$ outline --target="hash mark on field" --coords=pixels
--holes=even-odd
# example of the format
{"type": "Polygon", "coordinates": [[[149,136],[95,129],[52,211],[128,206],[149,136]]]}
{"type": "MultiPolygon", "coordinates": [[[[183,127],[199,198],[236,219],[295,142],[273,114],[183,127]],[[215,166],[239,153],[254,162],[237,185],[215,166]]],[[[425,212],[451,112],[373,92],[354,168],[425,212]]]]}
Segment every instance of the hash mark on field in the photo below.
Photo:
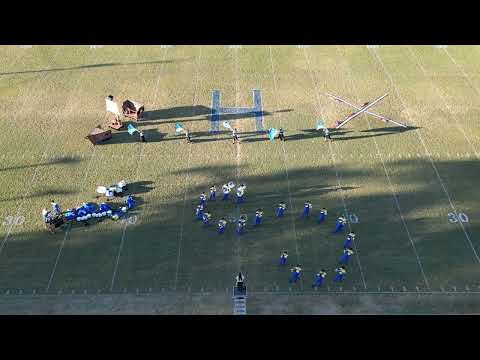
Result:
{"type": "Polygon", "coordinates": [[[110,291],[113,291],[114,283],[116,278],[116,274],[118,269],[119,262],[121,253],[123,248],[126,230],[128,225],[128,222],[126,221],[124,226],[123,229],[122,236],[119,248],[113,273],[111,282],[110,291]]]}
{"type": "MultiPolygon", "coordinates": [[[[416,248],[412,238],[403,213],[395,190],[389,174],[388,173],[383,157],[381,156],[381,152],[377,142],[375,138],[373,138],[374,143],[376,150],[376,156],[380,158],[389,187],[395,204],[408,238],[410,242],[424,281],[429,290],[430,286],[425,273],[425,272],[416,248]]],[[[349,79],[351,83],[355,90],[357,100],[358,102],[358,94],[352,80],[351,73],[350,65],[347,65],[349,70],[349,79]]],[[[369,130],[372,129],[369,117],[364,115],[362,117],[366,118],[369,130]]],[[[411,154],[408,152],[408,158],[411,158],[411,154]]],[[[341,55],[337,46],[336,48],[338,53],[341,55]]]]}
{"type": "MultiPolygon", "coordinates": [[[[31,190],[29,191],[28,190],[23,193],[21,198],[21,202],[17,209],[17,214],[14,216],[17,217],[22,213],[23,208],[27,195],[30,195],[31,190]]],[[[0,254],[1,254],[6,245],[10,235],[13,228],[13,224],[6,234],[0,246],[0,254]]],[[[38,173],[39,167],[36,167],[27,187],[25,188],[29,189],[33,189],[33,185],[37,177],[38,173]]],[[[47,151],[51,145],[52,142],[55,137],[56,136],[52,135],[46,145],[43,153],[41,157],[41,160],[45,159],[48,155],[47,151]]],[[[48,72],[44,72],[34,84],[40,83],[46,76],[48,72]]],[[[22,108],[27,104],[28,98],[27,96],[23,96],[23,103],[22,108]]],[[[57,48],[56,52],[53,55],[51,61],[56,57],[58,53],[60,48],[57,48]]],[[[19,112],[16,112],[14,119],[11,119],[14,123],[18,117],[19,112]]],[[[51,68],[52,66],[48,67],[51,68]]]]}
{"type": "MultiPolygon", "coordinates": [[[[190,173],[189,171],[190,167],[191,151],[191,146],[189,146],[185,178],[184,189],[183,205],[182,210],[182,221],[180,225],[179,240],[178,245],[176,266],[174,284],[174,290],[178,289],[177,288],[178,278],[180,263],[183,240],[183,236],[185,220],[185,213],[189,182],[190,173]]],[[[197,100],[197,93],[199,80],[199,64],[201,57],[202,52],[202,48],[200,46],[199,50],[199,54],[197,58],[195,77],[195,81],[193,99],[193,116],[195,116],[195,111],[197,100]]]]}
{"type": "MultiPolygon", "coordinates": [[[[414,129],[413,131],[418,137],[424,149],[427,156],[430,161],[432,167],[443,190],[454,213],[457,213],[457,210],[453,203],[450,195],[441,177],[435,164],[431,154],[426,146],[422,136],[418,129],[414,129]]],[[[386,69],[385,65],[376,51],[372,51],[375,57],[380,64],[384,72],[388,77],[393,88],[405,111],[412,120],[412,117],[408,109],[404,100],[401,96],[390,72],[386,69]]],[[[480,264],[480,259],[466,230],[462,222],[458,222],[465,236],[476,259],[480,264]]],[[[449,156],[449,153],[446,154],[449,156]]]]}
{"type": "MultiPolygon", "coordinates": [[[[332,145],[330,141],[328,141],[328,146],[336,176],[337,182],[340,192],[342,202],[346,217],[349,218],[349,212],[346,205],[344,193],[340,179],[337,166],[335,160],[335,153],[332,149],[332,145]]],[[[320,99],[318,94],[317,87],[313,73],[311,69],[309,58],[306,49],[304,49],[304,55],[307,65],[308,70],[312,83],[316,100],[314,103],[321,118],[324,118],[323,111],[322,113],[320,99]]],[[[364,288],[366,289],[367,287],[357,248],[355,239],[352,243],[354,247],[355,254],[364,288]]],[[[352,232],[350,221],[346,221],[349,228],[349,232],[352,232]]]]}
{"type": "MultiPolygon", "coordinates": [[[[288,195],[289,195],[289,205],[291,210],[290,213],[295,244],[295,247],[297,259],[297,263],[299,264],[301,263],[300,258],[299,248],[296,231],[295,224],[295,219],[294,217],[295,211],[293,207],[293,203],[291,193],[291,189],[290,182],[288,174],[288,164],[287,155],[284,142],[282,140],[282,146],[284,157],[284,163],[286,175],[288,195]]],[[[270,44],[269,49],[270,61],[274,88],[275,94],[275,105],[277,110],[279,109],[278,96],[278,92],[276,76],[273,60],[272,50],[270,44]]],[[[301,281],[301,287],[303,290],[303,281],[301,281]]],[[[279,117],[282,121],[281,113],[279,113],[279,117]]]]}
{"type": "MultiPolygon", "coordinates": [[[[123,229],[122,236],[119,248],[115,265],[114,270],[112,276],[110,291],[113,291],[113,289],[115,282],[119,264],[120,259],[125,239],[126,230],[129,223],[130,222],[126,221],[123,229]]],[[[165,68],[165,61],[168,50],[167,48],[163,53],[162,66],[159,72],[157,79],[155,91],[155,95],[153,103],[156,103],[156,98],[159,80],[165,68]]],[[[135,175],[134,179],[138,179],[139,172],[140,168],[140,164],[139,160],[136,164],[135,175]]],[[[140,152],[137,155],[141,156],[144,152],[145,146],[141,146],[140,152]]]]}
{"type": "Polygon", "coordinates": [[[478,95],[480,95],[480,91],[479,90],[474,84],[471,80],[470,78],[464,70],[462,66],[459,64],[457,62],[453,57],[448,51],[446,48],[443,48],[444,51],[450,59],[459,69],[465,78],[472,88],[476,91],[478,95]]]}
{"type": "Polygon", "coordinates": [[[474,145],[473,145],[463,129],[459,124],[457,118],[454,114],[451,108],[448,104],[443,94],[441,93],[439,88],[435,84],[432,79],[432,77],[428,75],[425,69],[420,61],[420,59],[413,51],[409,45],[407,48],[413,58],[414,58],[415,62],[422,71],[425,77],[427,77],[430,81],[430,83],[437,93],[439,98],[441,99],[448,112],[449,112],[455,123],[458,129],[463,135],[465,139],[472,149],[478,158],[480,158],[476,150],[474,145]]]}

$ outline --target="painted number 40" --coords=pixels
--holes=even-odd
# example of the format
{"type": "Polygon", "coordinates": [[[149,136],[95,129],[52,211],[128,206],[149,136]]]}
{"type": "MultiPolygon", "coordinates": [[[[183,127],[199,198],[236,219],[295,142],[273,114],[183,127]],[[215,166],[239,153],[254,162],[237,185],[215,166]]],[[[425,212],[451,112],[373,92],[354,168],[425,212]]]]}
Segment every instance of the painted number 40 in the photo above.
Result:
{"type": "Polygon", "coordinates": [[[451,223],[456,223],[459,221],[464,223],[468,223],[469,221],[469,220],[468,216],[464,213],[457,213],[459,214],[452,213],[448,213],[448,221],[451,223]]]}

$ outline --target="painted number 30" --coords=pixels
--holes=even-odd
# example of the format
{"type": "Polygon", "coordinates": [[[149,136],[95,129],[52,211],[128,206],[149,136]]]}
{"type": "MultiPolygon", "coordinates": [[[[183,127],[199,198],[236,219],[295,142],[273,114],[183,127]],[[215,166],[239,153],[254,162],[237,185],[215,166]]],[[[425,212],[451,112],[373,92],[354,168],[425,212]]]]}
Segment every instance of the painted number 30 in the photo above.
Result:
{"type": "Polygon", "coordinates": [[[468,216],[464,213],[457,213],[459,214],[452,213],[448,213],[448,221],[451,223],[457,223],[459,220],[464,223],[468,223],[469,221],[469,220],[468,216]]]}
{"type": "Polygon", "coordinates": [[[25,219],[25,217],[23,216],[7,216],[4,221],[3,224],[5,226],[10,226],[21,225],[24,223],[25,219]]]}

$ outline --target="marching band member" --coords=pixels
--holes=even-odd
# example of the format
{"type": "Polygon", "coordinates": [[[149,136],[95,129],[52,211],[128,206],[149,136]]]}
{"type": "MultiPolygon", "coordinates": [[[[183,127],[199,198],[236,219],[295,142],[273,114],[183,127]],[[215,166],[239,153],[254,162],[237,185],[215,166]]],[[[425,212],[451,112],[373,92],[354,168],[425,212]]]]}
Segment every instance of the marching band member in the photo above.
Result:
{"type": "Polygon", "coordinates": [[[306,201],[304,204],[304,207],[302,217],[304,218],[309,216],[311,208],[312,208],[312,205],[310,201],[306,201]]]}
{"type": "Polygon", "coordinates": [[[334,279],[334,282],[339,282],[343,281],[344,277],[346,273],[346,268],[343,266],[338,267],[340,268],[335,269],[336,275],[334,279]]]}
{"type": "Polygon", "coordinates": [[[287,261],[288,255],[287,251],[283,251],[280,258],[280,265],[282,266],[286,265],[287,261]]]}
{"type": "Polygon", "coordinates": [[[203,225],[206,226],[204,227],[209,226],[209,221],[211,217],[211,215],[207,210],[206,212],[204,212],[202,217],[203,225]]]}
{"type": "Polygon", "coordinates": [[[325,221],[327,214],[327,210],[326,208],[322,208],[320,211],[318,219],[318,223],[323,223],[321,222],[325,221]]]}
{"type": "Polygon", "coordinates": [[[240,235],[244,233],[245,231],[246,221],[246,217],[245,215],[241,215],[238,221],[237,232],[240,235]]]}
{"type": "Polygon", "coordinates": [[[260,225],[262,220],[263,214],[263,213],[262,209],[257,209],[255,215],[255,222],[254,226],[256,226],[260,225]]]}
{"type": "Polygon", "coordinates": [[[222,187],[222,191],[223,195],[222,200],[228,200],[228,198],[230,191],[230,186],[229,188],[228,184],[224,184],[222,187]]]}
{"type": "Polygon", "coordinates": [[[291,276],[289,282],[292,283],[296,283],[300,277],[301,275],[302,270],[300,266],[301,265],[298,265],[291,269],[291,276]]]}
{"type": "Polygon", "coordinates": [[[332,232],[335,233],[340,232],[344,227],[346,223],[346,221],[345,217],[341,216],[339,218],[338,216],[336,223],[336,227],[334,231],[332,232]]]}
{"type": "Polygon", "coordinates": [[[225,230],[225,225],[226,227],[227,221],[223,218],[221,218],[218,222],[217,226],[217,230],[219,234],[223,234],[225,230]]]}
{"type": "Polygon", "coordinates": [[[356,233],[352,232],[348,234],[344,243],[344,249],[351,248],[352,246],[353,241],[355,238],[355,234],[356,233]]]}
{"type": "Polygon", "coordinates": [[[322,285],[327,273],[326,272],[323,268],[320,272],[315,275],[314,281],[312,285],[312,288],[317,288],[321,286],[322,285]]]}
{"type": "Polygon", "coordinates": [[[207,198],[205,192],[202,192],[200,195],[200,204],[203,206],[207,205],[206,204],[207,198]]]}
{"type": "Polygon", "coordinates": [[[196,209],[196,216],[197,220],[202,220],[203,218],[203,212],[204,208],[203,205],[199,204],[196,209]]]}
{"type": "Polygon", "coordinates": [[[347,264],[350,257],[354,253],[352,249],[348,248],[346,249],[344,249],[343,254],[340,259],[340,263],[345,265],[347,264]]]}
{"type": "Polygon", "coordinates": [[[209,200],[211,201],[215,201],[216,199],[216,186],[214,185],[213,184],[210,188],[210,193],[209,200]]]}
{"type": "Polygon", "coordinates": [[[280,202],[276,210],[276,213],[277,217],[283,217],[284,215],[285,209],[286,211],[286,206],[284,202],[282,202],[284,201],[280,202]]]}

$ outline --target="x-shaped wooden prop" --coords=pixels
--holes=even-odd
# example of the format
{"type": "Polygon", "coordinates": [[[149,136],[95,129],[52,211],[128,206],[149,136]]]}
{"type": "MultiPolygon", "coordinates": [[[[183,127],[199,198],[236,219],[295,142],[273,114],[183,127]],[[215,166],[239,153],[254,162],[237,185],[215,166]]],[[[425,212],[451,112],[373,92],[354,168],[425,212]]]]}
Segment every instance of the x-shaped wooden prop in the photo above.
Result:
{"type": "Polygon", "coordinates": [[[407,125],[399,123],[393,120],[377,114],[367,111],[371,107],[380,101],[388,95],[388,93],[376,99],[372,102],[366,102],[361,108],[341,98],[331,94],[326,93],[326,95],[331,97],[337,101],[348,105],[359,111],[357,111],[350,115],[343,121],[336,126],[336,130],[340,128],[348,122],[363,113],[371,115],[377,118],[381,119],[385,122],[391,122],[395,124],[404,128],[407,128],[407,125]]]}

